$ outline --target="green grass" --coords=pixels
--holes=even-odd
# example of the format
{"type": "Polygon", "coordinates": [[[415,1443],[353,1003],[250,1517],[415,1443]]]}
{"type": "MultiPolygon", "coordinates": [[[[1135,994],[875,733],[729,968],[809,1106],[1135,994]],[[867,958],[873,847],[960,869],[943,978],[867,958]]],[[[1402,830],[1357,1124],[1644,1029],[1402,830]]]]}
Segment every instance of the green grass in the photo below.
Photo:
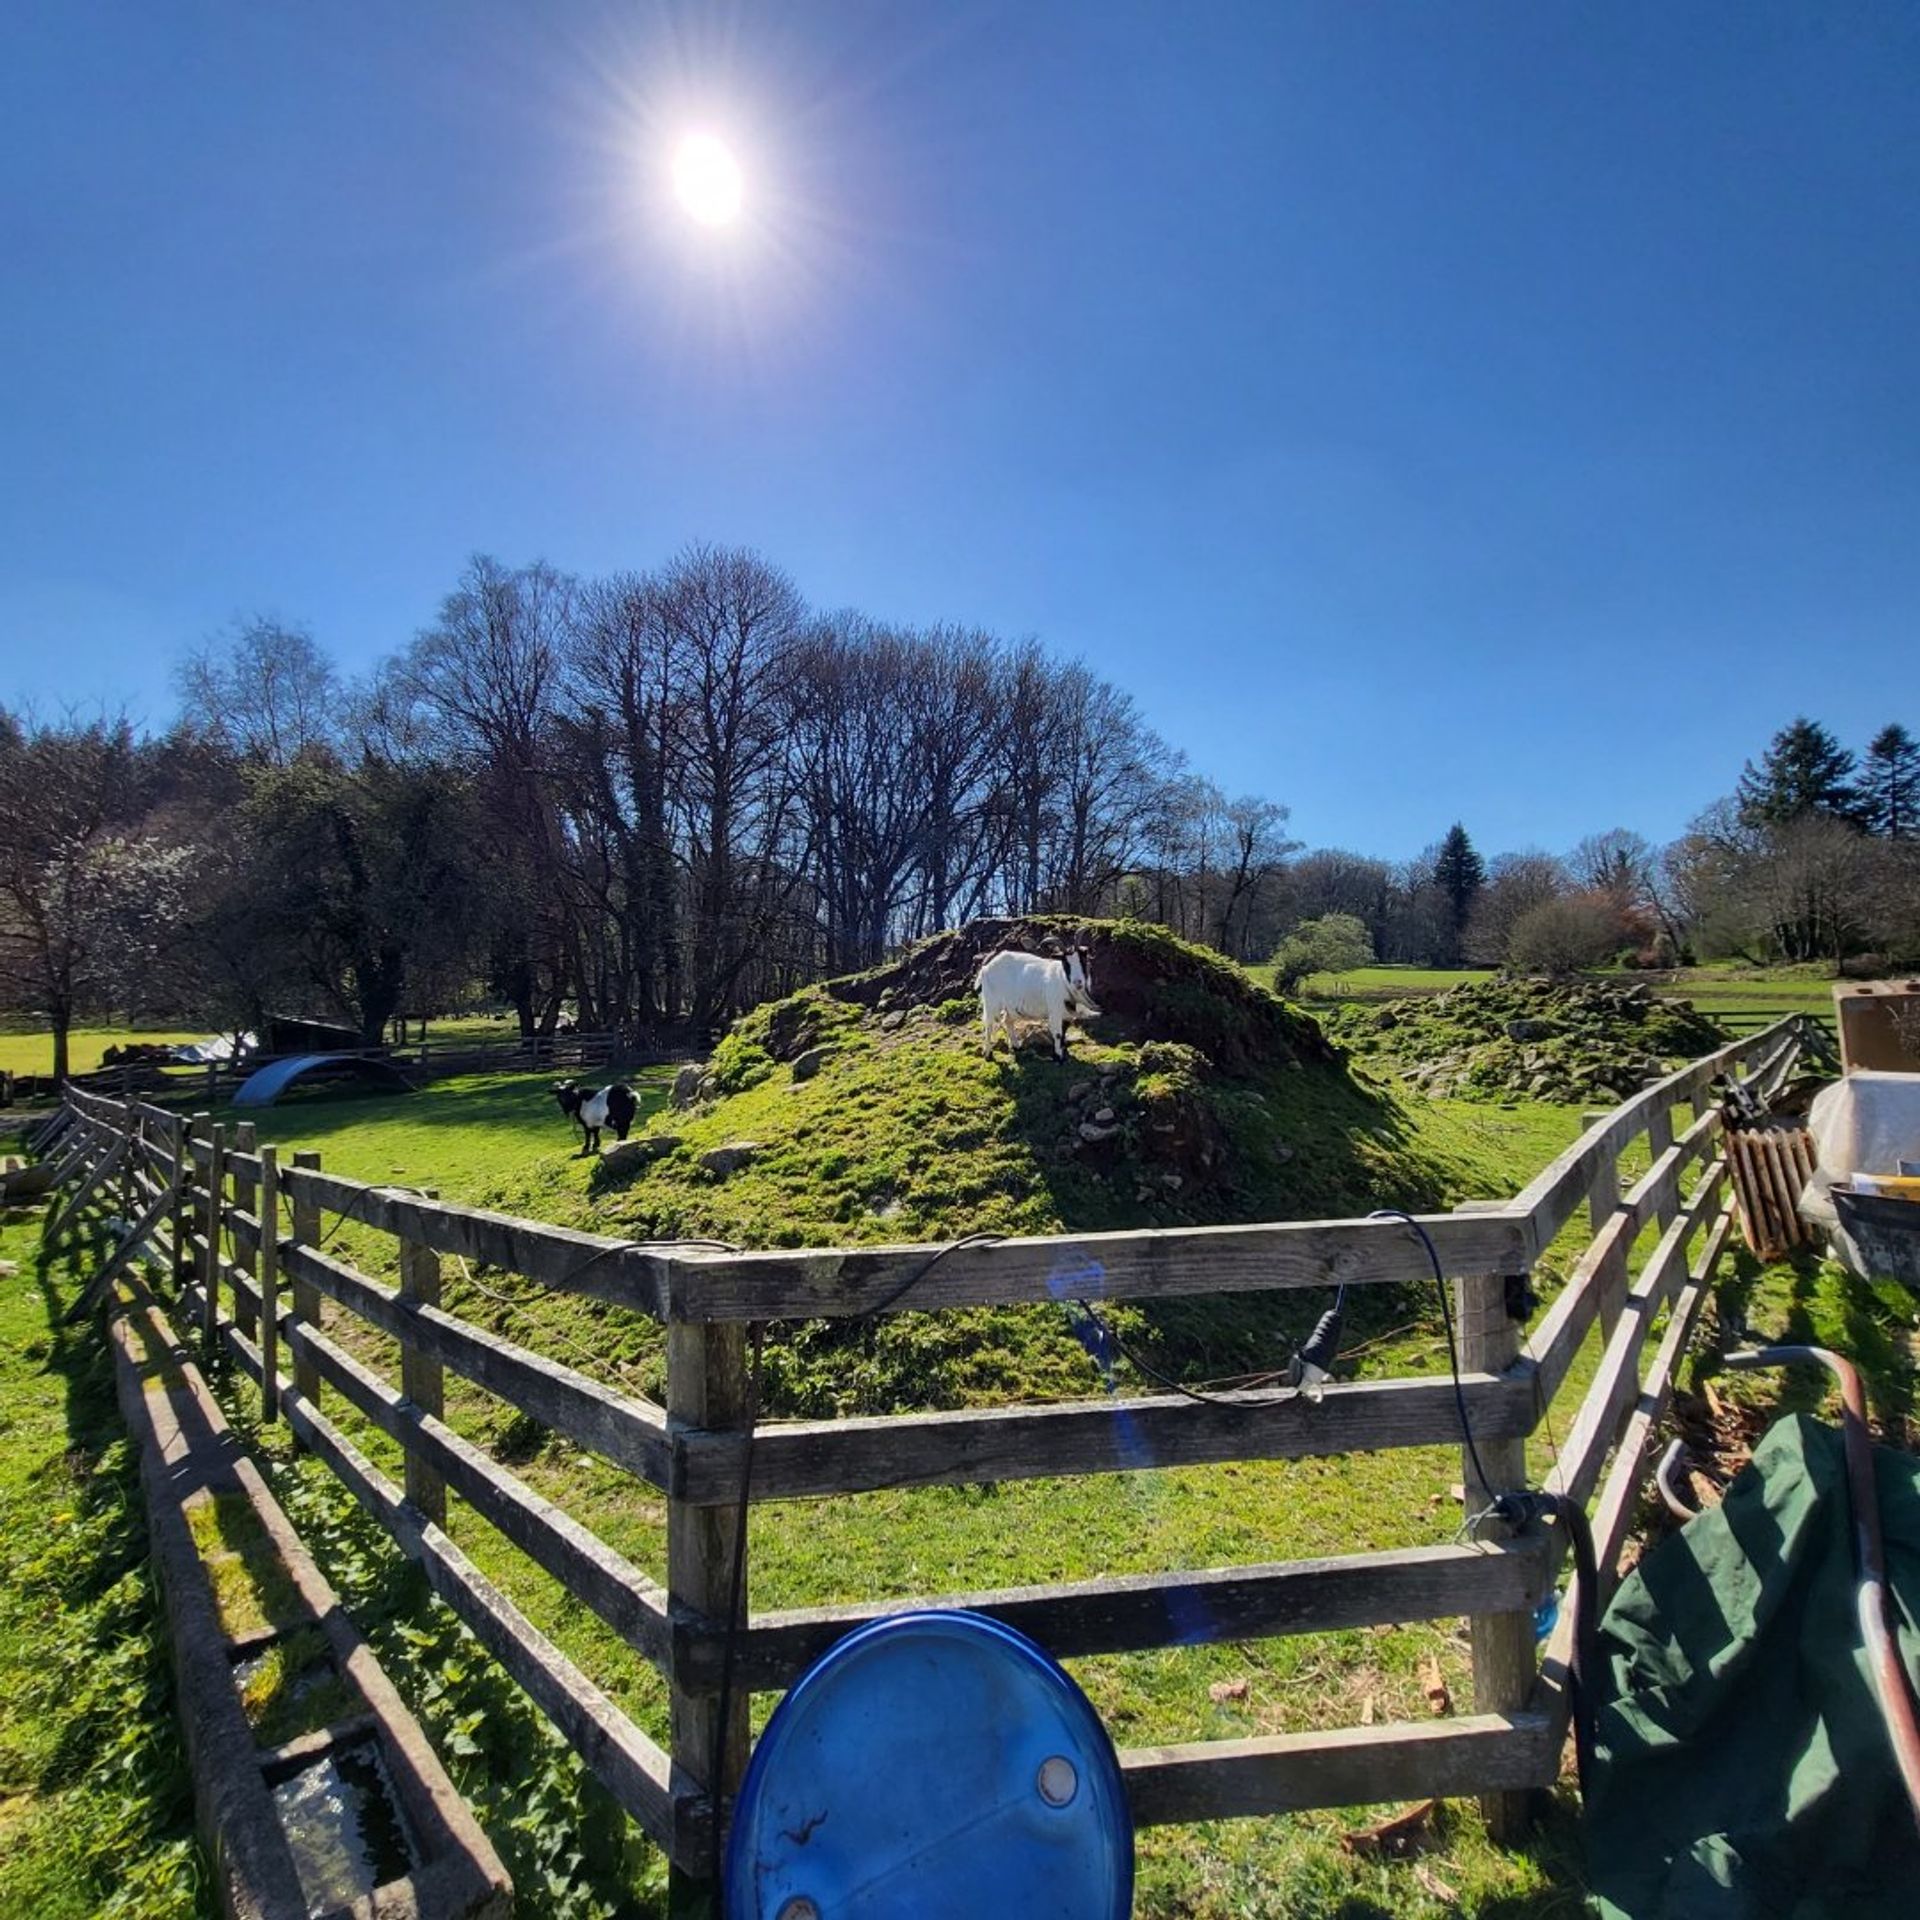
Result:
{"type": "MultiPolygon", "coordinates": [[[[131,1029],[123,1027],[84,1027],[69,1030],[69,1071],[76,1073],[90,1072],[100,1067],[102,1051],[111,1046],[135,1042],[173,1045],[206,1039],[212,1029],[131,1029]]],[[[47,1075],[53,1071],[53,1049],[51,1032],[43,1030],[35,1032],[0,1032],[0,1070],[23,1075],[47,1075]]]]}
{"type": "MultiPolygon", "coordinates": [[[[830,1502],[765,1504],[752,1517],[753,1605],[799,1606],[1442,1541],[1458,1528],[1456,1449],[973,1487],[902,1489],[830,1502]]],[[[777,1118],[797,1162],[759,1164],[721,1184],[677,1175],[671,1204],[763,1239],[802,1226],[853,1239],[950,1230],[987,1196],[1015,1208],[998,1157],[1052,1123],[1073,1083],[1125,1058],[1125,1048],[1084,1047],[1064,1070],[1038,1054],[989,1066],[939,1021],[911,1041],[861,1049],[799,1090],[742,1044],[722,1063],[743,1091],[704,1117],[663,1116],[693,1149],[777,1118]],[[872,1142],[910,1139],[924,1152],[872,1156],[872,1142]],[[880,1191],[906,1218],[864,1204],[880,1191]]],[[[1449,1623],[1080,1660],[1075,1671],[1120,1741],[1135,1744],[1424,1716],[1421,1666],[1435,1659],[1461,1702],[1471,1696],[1465,1649],[1449,1623]],[[1216,1703],[1211,1686],[1246,1687],[1216,1703]]],[[[777,1412],[941,1398],[980,1402],[1103,1391],[1102,1373],[1053,1309],[1016,1314],[899,1315],[882,1338],[819,1325],[771,1348],[767,1400],[777,1412]]],[[[1341,1853],[1337,1835],[1367,1818],[1351,1811],[1142,1835],[1140,1912],[1217,1915],[1368,1900],[1405,1913],[1443,1911],[1406,1866],[1382,1867],[1341,1853]]],[[[554,1152],[543,1087],[475,1081],[467,1114],[454,1088],[425,1132],[444,1187],[460,1179],[469,1193],[579,1224],[645,1226],[632,1212],[642,1185],[595,1196],[582,1165],[554,1152]]],[[[1434,1101],[1405,1113],[1354,1089],[1351,1119],[1388,1128],[1376,1170],[1430,1182],[1430,1198],[1508,1193],[1575,1134],[1578,1116],[1562,1108],[1487,1109],[1434,1101]]],[[[446,1418],[655,1577],[664,1575],[665,1509],[648,1491],[449,1375],[446,1418]]],[[[627,1390],[661,1391],[659,1330],[634,1316],[449,1262],[446,1298],[458,1311],[627,1390]]],[[[450,1530],[481,1568],[655,1738],[666,1734],[665,1689],[644,1662],[455,1500],[450,1530]]],[[[1286,1299],[1171,1309],[1129,1323],[1186,1377],[1198,1380],[1279,1363],[1319,1303],[1286,1299]]],[[[1567,1909],[1569,1815],[1561,1808],[1531,1849],[1500,1854],[1464,1808],[1446,1815],[1425,1865],[1475,1906],[1507,1901],[1528,1914],[1567,1909]]],[[[421,1176],[422,1126],[413,1098],[290,1105],[268,1130],[325,1146],[328,1166],[373,1178],[421,1176]]],[[[1361,1299],[1352,1335],[1369,1376],[1430,1373],[1445,1364],[1429,1302],[1395,1292],[1361,1299]]],[[[1311,1071],[1275,1093],[1278,1132],[1307,1144],[1340,1083],[1311,1071]]],[[[1034,1225],[1052,1225],[1061,1206],[1127,1213],[1132,1194],[1069,1189],[1059,1168],[1036,1186],[1018,1169],[1034,1225]]],[[[331,1509],[338,1495],[281,1452],[282,1498],[331,1509]]],[[[335,1321],[366,1362],[391,1373],[390,1342],[335,1321]]],[[[353,1560],[402,1577],[386,1548],[354,1529],[353,1560]]],[[[358,1442],[390,1473],[400,1460],[386,1438],[350,1420],[358,1442]]],[[[1362,1179],[1342,1142],[1332,1175],[1362,1179]]],[[[345,1243],[369,1267],[381,1257],[347,1231],[345,1243]]],[[[1289,1172],[1305,1205],[1319,1175],[1289,1172]]]]}
{"type": "MultiPolygon", "coordinates": [[[[567,1200],[585,1195],[590,1167],[578,1154],[581,1132],[559,1109],[552,1095],[552,1074],[467,1075],[433,1082],[418,1091],[345,1096],[320,1090],[291,1096],[266,1109],[215,1108],[213,1117],[225,1123],[252,1120],[261,1139],[277,1143],[286,1162],[297,1148],[319,1150],[327,1171],[373,1183],[437,1188],[443,1198],[477,1205],[511,1185],[547,1202],[537,1211],[549,1217],[565,1211],[567,1200]]],[[[648,1116],[664,1105],[673,1068],[642,1069],[627,1076],[648,1116]]]]}
{"type": "Polygon", "coordinates": [[[54,1920],[123,1915],[128,1920],[183,1920],[215,1911],[210,1876],[193,1834],[188,1784],[172,1707],[163,1618],[145,1547],[137,1468],[115,1412],[108,1360],[96,1328],[68,1332],[57,1325],[54,1294],[34,1277],[38,1226],[16,1218],[0,1229],[0,1255],[21,1265],[17,1276],[0,1277],[0,1913],[54,1920]]]}
{"type": "MultiPolygon", "coordinates": [[[[1445,969],[1369,966],[1342,975],[1314,974],[1302,981],[1294,997],[1305,1004],[1347,998],[1385,998],[1439,993],[1460,985],[1493,977],[1491,969],[1445,969]]],[[[1246,970],[1263,985],[1273,986],[1272,966],[1257,963],[1246,970]]]]}

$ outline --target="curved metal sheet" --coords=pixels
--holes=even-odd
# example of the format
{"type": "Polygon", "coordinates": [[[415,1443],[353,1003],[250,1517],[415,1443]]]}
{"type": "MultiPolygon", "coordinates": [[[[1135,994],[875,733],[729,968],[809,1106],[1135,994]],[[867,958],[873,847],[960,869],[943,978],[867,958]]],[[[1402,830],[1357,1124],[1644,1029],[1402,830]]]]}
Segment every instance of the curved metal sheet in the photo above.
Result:
{"type": "Polygon", "coordinates": [[[257,1070],[244,1081],[233,1097],[235,1107],[271,1105],[294,1081],[310,1078],[324,1070],[331,1075],[371,1079],[397,1091],[412,1091],[411,1083],[392,1062],[376,1057],[334,1054],[305,1054],[277,1060],[257,1070]]]}

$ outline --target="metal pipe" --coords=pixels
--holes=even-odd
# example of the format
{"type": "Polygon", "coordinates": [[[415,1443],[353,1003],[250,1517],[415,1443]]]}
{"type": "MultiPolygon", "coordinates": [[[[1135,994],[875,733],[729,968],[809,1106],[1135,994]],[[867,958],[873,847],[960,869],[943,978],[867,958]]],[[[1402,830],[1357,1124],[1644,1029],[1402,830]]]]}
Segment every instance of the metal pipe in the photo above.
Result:
{"type": "Polygon", "coordinates": [[[1670,1514],[1683,1524],[1697,1516],[1698,1509],[1686,1501],[1674,1476],[1684,1454],[1684,1442],[1676,1438],[1666,1448],[1657,1464],[1655,1478],[1658,1491],[1670,1514]]]}
{"type": "Polygon", "coordinates": [[[1735,1369],[1754,1369],[1800,1363],[1818,1364],[1828,1369],[1838,1382],[1843,1404],[1842,1428],[1853,1517],[1857,1580],[1857,1608],[1863,1642],[1869,1657],[1876,1699],[1917,1826],[1920,1822],[1920,1724],[1910,1683],[1888,1617],[1884,1551],[1864,1393],[1858,1373],[1849,1361],[1832,1351],[1808,1345],[1783,1345],[1725,1355],[1725,1365],[1735,1369]]]}

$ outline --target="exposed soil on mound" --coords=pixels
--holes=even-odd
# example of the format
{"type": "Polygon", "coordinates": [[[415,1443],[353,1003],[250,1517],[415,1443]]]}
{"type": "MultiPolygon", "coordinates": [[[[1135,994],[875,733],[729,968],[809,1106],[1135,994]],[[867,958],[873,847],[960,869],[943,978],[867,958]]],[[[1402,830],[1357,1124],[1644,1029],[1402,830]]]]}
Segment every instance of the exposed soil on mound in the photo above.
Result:
{"type": "Polygon", "coordinates": [[[1661,1075],[1675,1063],[1712,1050],[1728,1039],[1725,1029],[1687,1002],[1661,999],[1644,983],[1495,978],[1428,997],[1336,1009],[1327,1019],[1332,1030],[1353,1052],[1391,1064],[1412,1084],[1433,1095],[1487,1101],[1614,1102],[1661,1075]]]}

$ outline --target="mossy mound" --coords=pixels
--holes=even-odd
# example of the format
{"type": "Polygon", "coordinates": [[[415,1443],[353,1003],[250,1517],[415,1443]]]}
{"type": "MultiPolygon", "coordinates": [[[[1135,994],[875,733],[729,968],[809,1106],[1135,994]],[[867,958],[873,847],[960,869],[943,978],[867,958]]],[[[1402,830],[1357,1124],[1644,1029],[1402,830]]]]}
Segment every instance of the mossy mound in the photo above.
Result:
{"type": "Polygon", "coordinates": [[[888,967],[809,988],[744,1015],[718,1045],[695,1104],[655,1117],[630,1178],[604,1192],[607,1215],[655,1233],[699,1233],[770,1246],[920,1240],[976,1231],[1030,1232],[1297,1217],[1435,1197],[1444,1177],[1422,1158],[1392,1097],[1356,1081],[1316,1023],[1214,955],[1146,926],[1033,919],[979,922],[924,943],[888,967]],[[1000,947],[1034,948],[1067,932],[1085,939],[1101,1014],[1071,1031],[1069,1059],[1056,1062],[1045,1034],[983,1057],[974,977],[983,958],[1000,947]]]}
{"type": "Polygon", "coordinates": [[[1329,1029],[1354,1052],[1390,1065],[1411,1084],[1432,1095],[1481,1101],[1531,1100],[1568,1103],[1611,1103],[1635,1091],[1676,1063],[1716,1048],[1729,1038],[1723,1027],[1687,1002],[1661,999],[1645,984],[1501,977],[1448,990],[1435,996],[1336,1009],[1328,1018],[1329,1029]]]}
{"type": "MultiPolygon", "coordinates": [[[[1314,1022],[1208,952],[1133,923],[983,922],[927,942],[885,969],[811,988],[742,1016],[718,1047],[691,1104],[659,1113],[600,1174],[582,1224],[648,1238],[708,1236],[754,1247],[926,1242],[977,1232],[1023,1234],[1354,1215],[1380,1205],[1435,1206],[1475,1188],[1475,1173],[1416,1134],[1407,1110],[1389,1091],[1359,1082],[1314,1022]],[[1100,1015],[1071,1035],[1069,1059],[1057,1063],[1046,1038],[983,1057],[974,975],[987,952],[1066,934],[1087,940],[1100,1015]]],[[[828,1323],[787,1330],[767,1346],[769,1405],[794,1412],[868,1411],[1098,1390],[1101,1375],[1059,1311],[1036,1308],[893,1317],[877,1328],[828,1323]]],[[[1304,1309],[1296,1297],[1118,1310],[1116,1317],[1173,1365],[1206,1377],[1283,1362],[1304,1309]]]]}

